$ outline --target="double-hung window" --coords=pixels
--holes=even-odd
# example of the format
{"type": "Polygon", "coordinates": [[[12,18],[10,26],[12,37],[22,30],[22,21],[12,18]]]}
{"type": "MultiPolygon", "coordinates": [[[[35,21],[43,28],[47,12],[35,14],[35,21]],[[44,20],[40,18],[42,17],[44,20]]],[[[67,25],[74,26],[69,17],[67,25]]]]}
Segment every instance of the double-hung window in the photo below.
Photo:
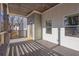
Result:
{"type": "Polygon", "coordinates": [[[65,29],[65,33],[66,35],[77,36],[79,35],[79,14],[73,14],[75,15],[66,16],[65,25],[66,23],[65,29]]]}
{"type": "Polygon", "coordinates": [[[52,34],[52,21],[51,20],[47,20],[46,23],[46,33],[48,34],[52,34]]]}

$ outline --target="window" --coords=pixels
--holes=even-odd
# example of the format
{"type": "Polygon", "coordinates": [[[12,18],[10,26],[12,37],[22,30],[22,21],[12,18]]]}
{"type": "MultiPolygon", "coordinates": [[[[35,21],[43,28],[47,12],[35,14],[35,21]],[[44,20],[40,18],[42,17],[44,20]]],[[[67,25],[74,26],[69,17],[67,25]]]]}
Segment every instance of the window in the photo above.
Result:
{"type": "Polygon", "coordinates": [[[4,12],[0,11],[0,31],[1,33],[4,29],[4,22],[3,17],[3,13],[4,12]]]}
{"type": "Polygon", "coordinates": [[[51,20],[47,20],[46,23],[46,33],[51,34],[52,34],[52,21],[51,20]]]}
{"type": "Polygon", "coordinates": [[[75,15],[66,16],[65,19],[66,17],[65,22],[65,34],[68,35],[76,37],[77,35],[79,38],[79,14],[73,14],[75,15]]]}

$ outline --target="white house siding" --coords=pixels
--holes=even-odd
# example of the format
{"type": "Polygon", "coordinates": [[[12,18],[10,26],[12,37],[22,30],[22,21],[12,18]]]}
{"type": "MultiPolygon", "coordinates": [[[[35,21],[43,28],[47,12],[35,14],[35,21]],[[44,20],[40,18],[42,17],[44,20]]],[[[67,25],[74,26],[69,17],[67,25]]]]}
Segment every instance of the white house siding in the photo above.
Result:
{"type": "Polygon", "coordinates": [[[27,35],[26,30],[27,32],[27,18],[24,18],[23,21],[23,31],[24,29],[23,34],[25,38],[27,35]]]}
{"type": "Polygon", "coordinates": [[[61,45],[62,45],[69,48],[76,50],[78,50],[79,52],[79,38],[75,37],[65,36],[65,32],[64,23],[64,17],[68,15],[79,13],[79,4],[75,3],[71,3],[73,4],[59,4],[54,7],[53,7],[48,10],[44,12],[43,11],[42,18],[42,25],[43,35],[43,39],[54,43],[58,43],[58,27],[61,27],[60,31],[61,35],[60,40],[61,38],[61,45]],[[46,33],[46,29],[45,24],[46,20],[52,20],[52,34],[48,34],[46,33]]]}
{"type": "Polygon", "coordinates": [[[41,15],[39,14],[35,14],[34,25],[35,23],[35,39],[38,40],[36,39],[41,39],[41,15]]]}

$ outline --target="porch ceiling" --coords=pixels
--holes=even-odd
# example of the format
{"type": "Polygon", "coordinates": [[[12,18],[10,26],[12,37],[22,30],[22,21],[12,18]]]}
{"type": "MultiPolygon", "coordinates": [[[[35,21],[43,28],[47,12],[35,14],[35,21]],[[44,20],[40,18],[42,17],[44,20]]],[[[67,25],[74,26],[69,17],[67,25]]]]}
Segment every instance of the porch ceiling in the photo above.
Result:
{"type": "Polygon", "coordinates": [[[41,12],[43,12],[48,9],[52,7],[53,7],[59,3],[9,3],[8,5],[9,9],[9,12],[12,13],[16,14],[25,15],[25,16],[34,10],[41,12]]]}

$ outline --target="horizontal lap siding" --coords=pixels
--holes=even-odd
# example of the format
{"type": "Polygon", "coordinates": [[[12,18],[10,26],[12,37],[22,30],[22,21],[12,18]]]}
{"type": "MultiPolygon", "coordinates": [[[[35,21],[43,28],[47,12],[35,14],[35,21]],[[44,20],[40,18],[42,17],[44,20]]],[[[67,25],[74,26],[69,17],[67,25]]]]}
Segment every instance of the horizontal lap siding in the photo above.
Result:
{"type": "Polygon", "coordinates": [[[61,30],[60,28],[61,34],[61,38],[60,36],[61,40],[61,45],[65,46],[69,48],[74,49],[79,51],[79,45],[78,47],[79,43],[79,38],[75,37],[73,37],[65,36],[65,32],[64,23],[64,18],[65,16],[74,14],[79,13],[79,4],[75,4],[77,3],[73,4],[75,3],[71,4],[62,4],[56,5],[56,6],[51,8],[43,13],[42,16],[42,25],[43,35],[43,39],[46,40],[56,43],[58,42],[58,29],[60,26],[61,30]],[[46,28],[45,24],[46,20],[52,20],[52,34],[47,34],[46,32],[46,28]]]}

